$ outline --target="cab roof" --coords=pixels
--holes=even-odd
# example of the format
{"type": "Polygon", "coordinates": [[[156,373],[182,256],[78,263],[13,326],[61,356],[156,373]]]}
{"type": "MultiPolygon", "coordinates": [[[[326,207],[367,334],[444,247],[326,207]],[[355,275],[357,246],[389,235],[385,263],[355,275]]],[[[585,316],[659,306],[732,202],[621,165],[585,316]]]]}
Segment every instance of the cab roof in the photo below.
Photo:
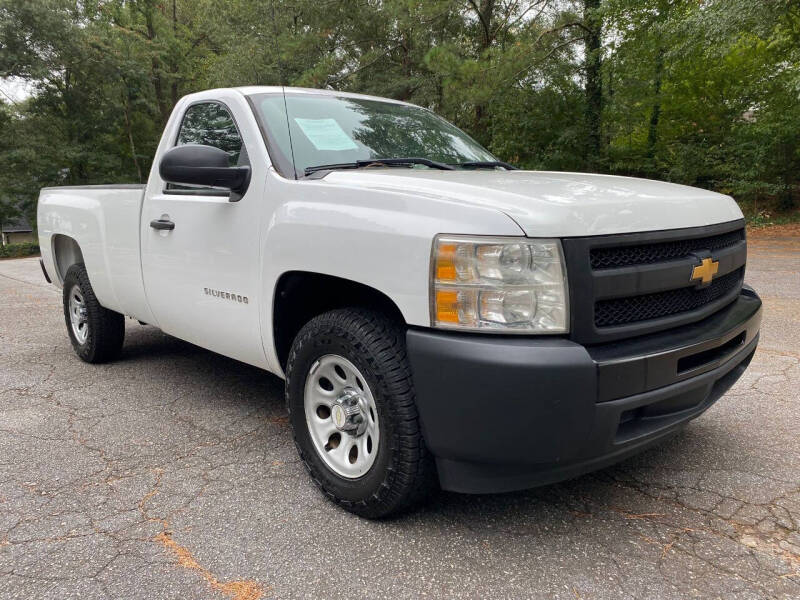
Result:
{"type": "Polygon", "coordinates": [[[297,87],[269,86],[243,86],[234,88],[234,89],[246,96],[250,96],[258,94],[278,94],[285,90],[285,93],[305,95],[315,95],[339,97],[353,98],[393,103],[404,105],[415,106],[413,104],[389,98],[339,91],[297,87]]]}

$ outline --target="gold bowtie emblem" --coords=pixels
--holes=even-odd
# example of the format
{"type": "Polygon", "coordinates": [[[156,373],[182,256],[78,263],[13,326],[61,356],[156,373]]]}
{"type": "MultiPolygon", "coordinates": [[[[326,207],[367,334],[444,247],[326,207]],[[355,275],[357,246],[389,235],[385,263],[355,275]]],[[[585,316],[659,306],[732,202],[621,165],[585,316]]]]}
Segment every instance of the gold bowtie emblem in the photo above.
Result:
{"type": "Polygon", "coordinates": [[[706,284],[712,281],[713,276],[718,272],[719,266],[719,261],[714,261],[710,258],[704,258],[701,263],[693,268],[690,281],[700,279],[702,284],[706,284]]]}

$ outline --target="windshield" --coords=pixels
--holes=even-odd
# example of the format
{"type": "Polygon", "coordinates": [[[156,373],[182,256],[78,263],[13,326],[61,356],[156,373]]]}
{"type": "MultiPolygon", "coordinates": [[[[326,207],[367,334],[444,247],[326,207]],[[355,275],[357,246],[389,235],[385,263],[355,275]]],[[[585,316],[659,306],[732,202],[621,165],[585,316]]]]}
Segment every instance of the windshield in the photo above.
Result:
{"type": "Polygon", "coordinates": [[[455,164],[469,162],[497,161],[493,156],[465,133],[428,110],[413,106],[382,101],[326,95],[289,94],[284,97],[279,94],[261,94],[253,97],[253,102],[263,126],[279,152],[288,158],[293,156],[295,172],[302,175],[306,168],[381,158],[420,158],[443,163],[455,164]]]}

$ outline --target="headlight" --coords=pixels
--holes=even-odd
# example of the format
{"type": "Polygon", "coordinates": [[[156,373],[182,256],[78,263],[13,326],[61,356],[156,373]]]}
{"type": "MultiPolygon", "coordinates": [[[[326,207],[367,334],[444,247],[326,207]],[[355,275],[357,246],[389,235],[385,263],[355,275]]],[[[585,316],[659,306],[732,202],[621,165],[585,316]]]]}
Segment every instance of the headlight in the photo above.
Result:
{"type": "Polygon", "coordinates": [[[454,236],[438,236],[434,241],[432,264],[431,303],[432,321],[433,327],[513,333],[568,333],[568,305],[566,273],[560,241],[554,240],[515,238],[482,238],[454,236]]]}

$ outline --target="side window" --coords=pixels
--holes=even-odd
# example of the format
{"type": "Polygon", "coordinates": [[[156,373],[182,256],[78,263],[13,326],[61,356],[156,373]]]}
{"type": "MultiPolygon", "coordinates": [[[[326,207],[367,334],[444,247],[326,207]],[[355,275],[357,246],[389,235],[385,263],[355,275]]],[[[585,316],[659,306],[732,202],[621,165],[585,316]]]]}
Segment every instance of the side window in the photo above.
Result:
{"type": "Polygon", "coordinates": [[[231,115],[225,107],[215,102],[210,102],[193,105],[189,107],[185,114],[177,137],[176,146],[187,144],[198,144],[212,146],[223,150],[228,153],[230,166],[249,164],[243,145],[242,140],[231,115]]]}

